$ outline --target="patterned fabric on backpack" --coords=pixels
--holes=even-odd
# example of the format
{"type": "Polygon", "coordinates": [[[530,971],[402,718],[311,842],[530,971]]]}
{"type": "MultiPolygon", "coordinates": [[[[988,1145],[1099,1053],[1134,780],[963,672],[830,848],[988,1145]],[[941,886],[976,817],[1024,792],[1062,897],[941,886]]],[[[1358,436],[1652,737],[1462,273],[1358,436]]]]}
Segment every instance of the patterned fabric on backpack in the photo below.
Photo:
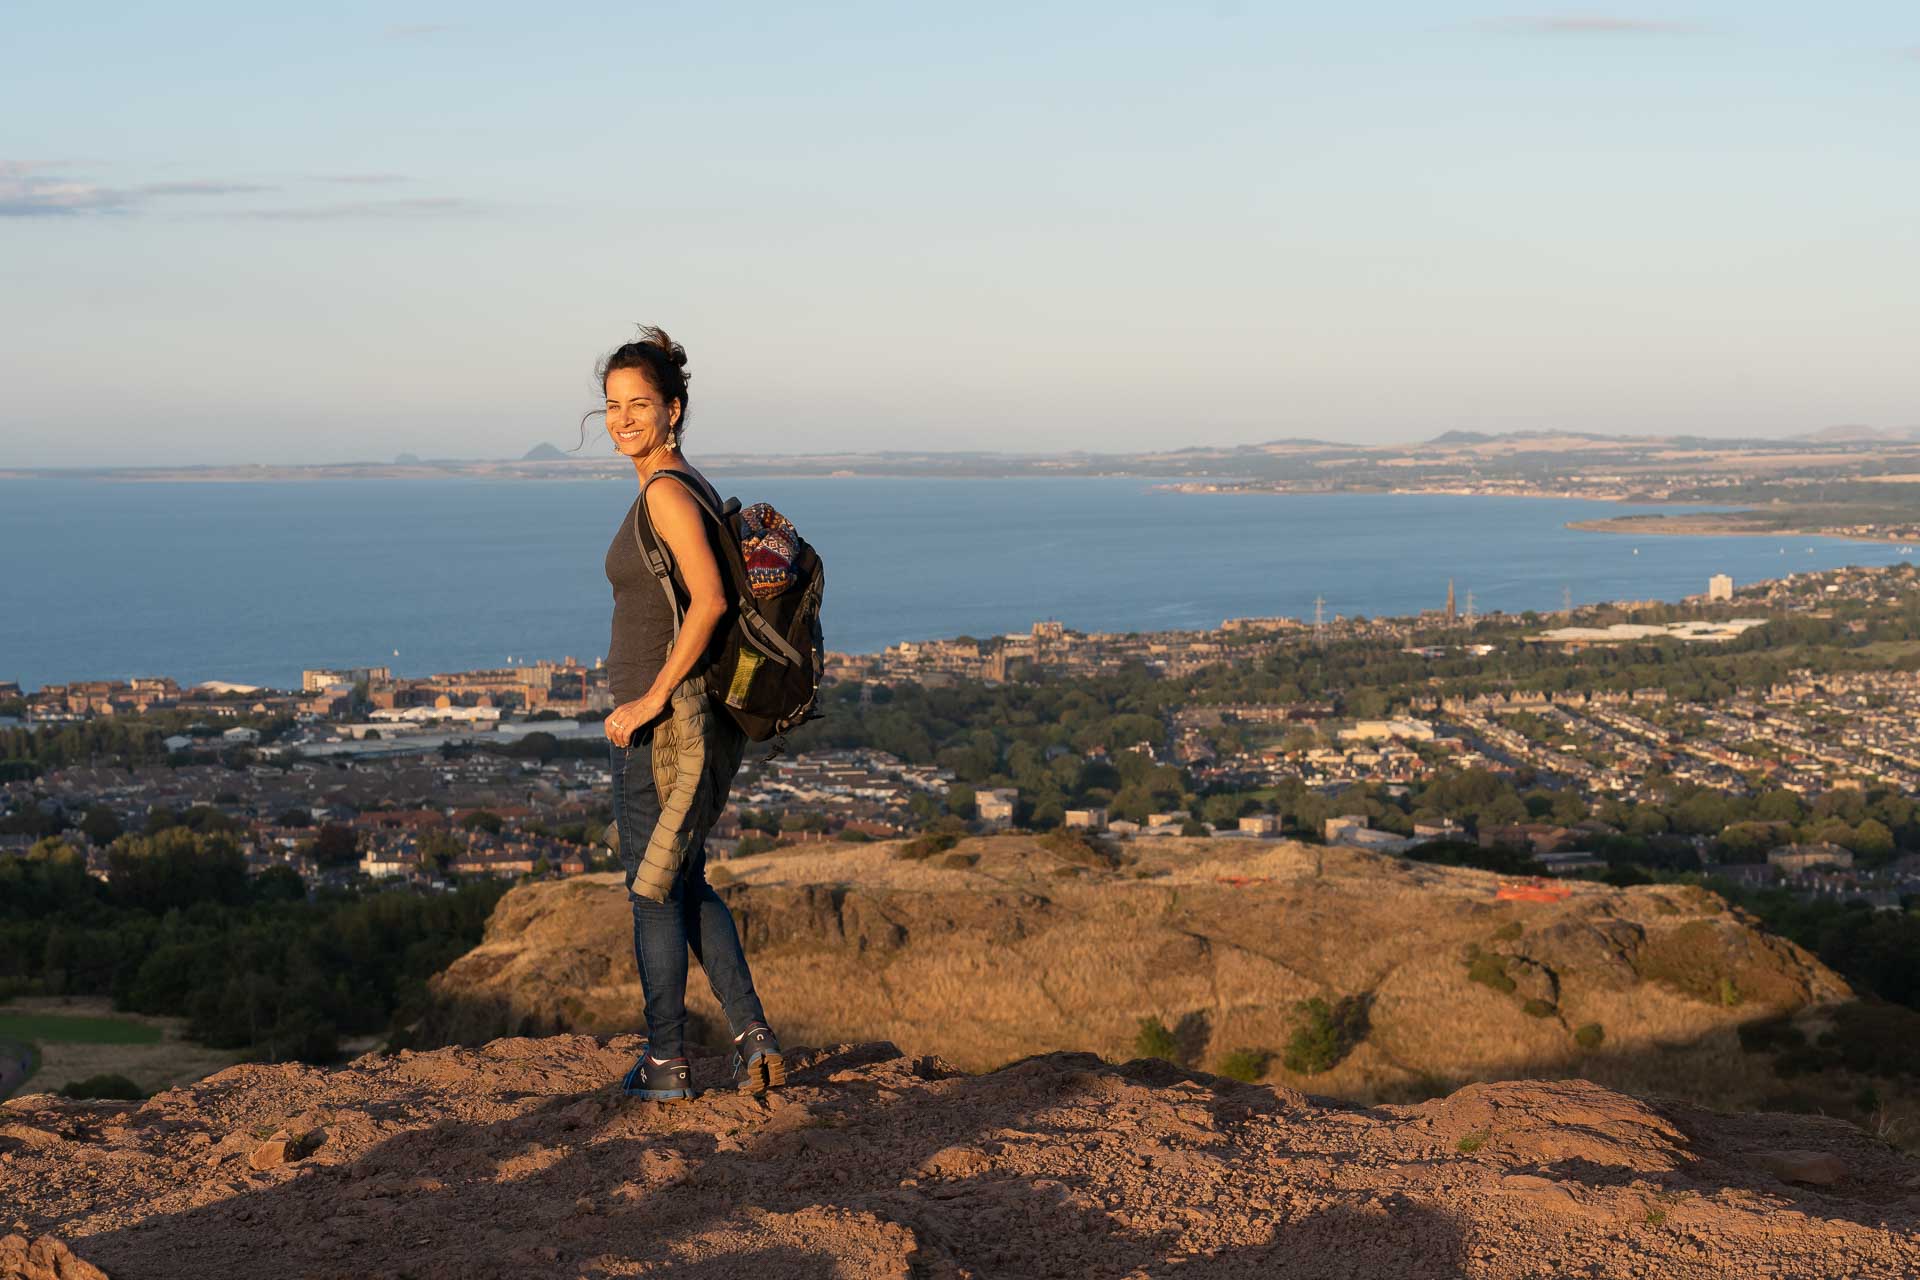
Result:
{"type": "Polygon", "coordinates": [[[769,504],[756,503],[740,511],[742,556],[747,570],[751,592],[757,599],[776,595],[792,586],[796,580],[794,561],[797,556],[796,534],[793,525],[769,504]]]}

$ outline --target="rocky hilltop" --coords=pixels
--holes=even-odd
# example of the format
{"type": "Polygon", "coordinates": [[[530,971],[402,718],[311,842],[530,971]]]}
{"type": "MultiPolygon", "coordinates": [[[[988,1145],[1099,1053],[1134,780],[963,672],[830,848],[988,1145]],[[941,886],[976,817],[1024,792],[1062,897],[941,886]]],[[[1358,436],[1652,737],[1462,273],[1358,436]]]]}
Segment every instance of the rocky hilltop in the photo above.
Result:
{"type": "Polygon", "coordinates": [[[721,1060],[697,1062],[698,1100],[661,1106],[622,1098],[613,1087],[639,1041],[570,1035],[360,1059],[341,1069],[246,1064],[140,1103],[79,1103],[40,1093],[0,1105],[0,1232],[0,1280],[140,1280],[295,1277],[473,1280],[482,1277],[1293,1277],[1903,1277],[1920,1273],[1920,1164],[1839,1120],[1777,1115],[1721,1116],[1673,1102],[1644,1102],[1578,1080],[1471,1085],[1441,1100],[1369,1109],[1181,1070],[1155,1059],[1112,1065],[1088,1054],[1054,1052],[971,1077],[941,1059],[871,1043],[795,1053],[792,1086],[759,1099],[720,1088],[721,1060]]]}
{"type": "MultiPolygon", "coordinates": [[[[1479,871],[1432,866],[1367,852],[1286,844],[1175,839],[1135,842],[1126,860],[1068,841],[1007,836],[970,840],[921,860],[900,844],[824,846],[728,862],[725,895],[739,918],[769,1014],[787,1039],[815,1043],[878,1039],[918,1046],[974,1071],[1032,1054],[1073,1048],[1119,1061],[1139,1054],[1141,1019],[1155,1018],[1170,1036],[1165,1055],[1190,1067],[1221,1070],[1362,1101],[1419,1101],[1474,1081],[1577,1076],[1628,1092],[1665,1094],[1724,1108],[1850,1109],[1776,1073],[1773,1046],[1815,1040],[1852,994],[1838,977],[1797,946],[1761,931],[1712,893],[1681,886],[1621,888],[1571,881],[1560,899],[1479,871]],[[1308,1062],[1286,1052],[1314,1017],[1308,1062]]],[[[631,921],[620,876],[590,876],[518,887],[499,904],[482,944],[435,979],[436,1011],[419,1030],[421,1044],[472,1043],[497,1035],[637,1030],[641,998],[631,953],[631,921]]],[[[696,976],[691,1007],[711,1032],[719,1013],[696,976]]],[[[1836,1098],[1862,1093],[1855,1079],[1836,1098]]]]}

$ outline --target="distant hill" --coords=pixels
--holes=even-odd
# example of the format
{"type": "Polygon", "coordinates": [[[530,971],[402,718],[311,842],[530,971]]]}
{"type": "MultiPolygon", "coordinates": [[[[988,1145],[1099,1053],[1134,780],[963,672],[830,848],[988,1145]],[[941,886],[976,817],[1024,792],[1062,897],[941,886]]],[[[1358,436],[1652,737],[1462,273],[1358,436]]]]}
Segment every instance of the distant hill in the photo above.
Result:
{"type": "Polygon", "coordinates": [[[1914,428],[1901,429],[1879,428],[1856,424],[1841,424],[1789,437],[1788,439],[1816,443],[1850,443],[1905,442],[1920,437],[1914,428]]]}
{"type": "Polygon", "coordinates": [[[419,465],[422,460],[418,455],[411,453],[401,453],[394,458],[394,465],[401,466],[408,466],[419,465]]]}
{"type": "Polygon", "coordinates": [[[569,459],[570,455],[549,443],[543,442],[532,448],[522,457],[521,461],[564,461],[569,459]]]}

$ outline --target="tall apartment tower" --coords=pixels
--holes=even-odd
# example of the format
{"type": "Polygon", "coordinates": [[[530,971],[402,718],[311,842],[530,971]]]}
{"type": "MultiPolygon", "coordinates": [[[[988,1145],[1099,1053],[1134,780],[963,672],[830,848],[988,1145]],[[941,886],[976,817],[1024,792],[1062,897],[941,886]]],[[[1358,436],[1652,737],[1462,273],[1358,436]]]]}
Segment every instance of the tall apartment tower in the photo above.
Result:
{"type": "Polygon", "coordinates": [[[1450,625],[1456,621],[1456,604],[1454,580],[1449,577],[1447,589],[1445,612],[1446,621],[1450,625]]]}
{"type": "Polygon", "coordinates": [[[1734,594],[1734,582],[1730,575],[1718,574],[1710,577],[1708,597],[1709,602],[1732,601],[1734,594]]]}

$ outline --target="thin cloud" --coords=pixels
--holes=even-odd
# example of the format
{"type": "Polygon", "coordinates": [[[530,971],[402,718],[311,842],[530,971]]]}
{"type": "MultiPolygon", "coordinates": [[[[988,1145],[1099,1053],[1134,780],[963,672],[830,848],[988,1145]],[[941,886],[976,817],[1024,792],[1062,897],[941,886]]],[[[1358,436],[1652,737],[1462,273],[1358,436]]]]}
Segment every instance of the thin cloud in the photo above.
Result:
{"type": "Polygon", "coordinates": [[[278,188],[255,183],[220,180],[195,180],[116,186],[63,176],[64,164],[0,160],[0,217],[66,217],[93,214],[125,214],[139,211],[155,200],[173,197],[219,197],[267,192],[278,188]]]}
{"type": "Polygon", "coordinates": [[[422,197],[410,199],[353,202],[338,204],[288,207],[239,211],[234,216],[258,220],[313,221],[365,218],[396,218],[477,212],[486,208],[485,204],[458,197],[422,197]]]}
{"type": "Polygon", "coordinates": [[[389,39],[414,39],[430,37],[455,31],[457,27],[451,24],[424,24],[393,24],[386,27],[383,34],[389,39]]]}
{"type": "MultiPolygon", "coordinates": [[[[112,215],[137,216],[164,211],[178,215],[220,215],[255,220],[288,221],[413,218],[474,213],[490,206],[458,196],[426,196],[313,203],[278,207],[213,206],[195,203],[168,208],[169,201],[217,200],[287,191],[283,185],[224,179],[177,180],[127,185],[111,185],[68,173],[73,166],[64,163],[0,160],[0,218],[45,218],[112,215]]],[[[311,175],[306,182],[361,188],[383,188],[413,181],[407,175],[392,173],[311,175]]]]}
{"type": "Polygon", "coordinates": [[[279,190],[276,186],[253,183],[210,180],[175,182],[147,184],[130,189],[135,196],[209,195],[222,195],[255,193],[279,190]]]}
{"type": "Polygon", "coordinates": [[[1488,19],[1478,24],[1483,29],[1510,33],[1577,36],[1586,35],[1609,36],[1664,36],[1698,34],[1704,29],[1695,24],[1615,15],[1588,14],[1515,16],[1488,19]]]}

